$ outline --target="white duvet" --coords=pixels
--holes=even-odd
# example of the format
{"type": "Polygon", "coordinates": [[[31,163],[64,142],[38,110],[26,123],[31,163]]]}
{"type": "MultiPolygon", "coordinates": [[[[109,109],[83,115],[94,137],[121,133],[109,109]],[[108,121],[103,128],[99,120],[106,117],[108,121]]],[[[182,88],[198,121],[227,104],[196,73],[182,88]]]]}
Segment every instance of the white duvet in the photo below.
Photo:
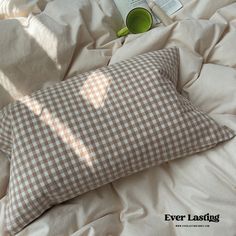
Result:
{"type": "MultiPolygon", "coordinates": [[[[38,1],[37,7],[34,1],[14,1],[0,0],[0,70],[0,106],[32,90],[36,90],[85,71],[116,62],[146,52],[172,46],[179,46],[181,63],[178,87],[194,104],[214,118],[218,122],[236,130],[236,0],[181,0],[184,7],[173,16],[174,23],[167,27],[159,25],[146,33],[117,39],[115,32],[122,27],[122,21],[113,2],[109,0],[70,0],[38,1]],[[23,78],[27,89],[22,89],[23,78]]],[[[236,138],[233,139],[210,150],[187,158],[172,161],[119,180],[52,208],[18,234],[18,236],[116,236],[223,236],[236,236],[236,138]],[[203,215],[208,214],[219,215],[220,222],[200,222],[188,221],[186,216],[185,221],[165,221],[165,214],[180,215],[203,215]],[[207,227],[189,227],[192,225],[207,225],[207,227]]],[[[5,196],[7,185],[9,163],[1,153],[0,158],[0,235],[4,235],[3,228],[5,196]]]]}

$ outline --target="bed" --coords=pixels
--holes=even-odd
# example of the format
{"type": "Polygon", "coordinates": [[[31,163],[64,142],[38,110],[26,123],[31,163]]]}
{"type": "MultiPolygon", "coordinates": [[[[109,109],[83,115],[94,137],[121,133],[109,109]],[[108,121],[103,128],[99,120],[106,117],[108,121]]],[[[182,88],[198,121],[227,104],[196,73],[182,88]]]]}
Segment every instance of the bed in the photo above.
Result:
{"type": "MultiPolygon", "coordinates": [[[[72,1],[55,0],[51,1],[2,1],[0,7],[0,107],[24,95],[53,85],[87,71],[116,63],[143,53],[174,46],[179,48],[180,62],[178,88],[192,103],[219,123],[236,131],[236,2],[232,0],[215,1],[205,0],[181,0],[184,7],[172,16],[174,23],[168,26],[158,25],[146,33],[117,38],[115,33],[124,25],[113,2],[109,0],[84,0],[72,1]]],[[[193,155],[189,158],[183,158],[162,164],[118,180],[51,208],[16,235],[20,236],[44,236],[120,235],[125,236],[140,235],[157,236],[214,235],[236,236],[236,138],[232,139],[209,150],[193,155]],[[219,215],[219,222],[196,222],[187,220],[179,221],[165,219],[166,215],[219,215]]],[[[0,152],[0,234],[5,236],[3,224],[10,163],[4,154],[0,152]]]]}

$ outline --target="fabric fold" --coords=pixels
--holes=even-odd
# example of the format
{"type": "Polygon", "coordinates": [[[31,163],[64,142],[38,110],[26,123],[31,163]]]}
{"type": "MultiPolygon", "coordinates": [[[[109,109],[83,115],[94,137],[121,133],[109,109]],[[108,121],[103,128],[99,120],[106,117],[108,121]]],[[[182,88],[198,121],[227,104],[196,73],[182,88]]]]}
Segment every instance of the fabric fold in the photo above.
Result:
{"type": "Polygon", "coordinates": [[[12,134],[11,119],[11,115],[9,109],[9,108],[11,106],[3,108],[0,112],[0,147],[1,151],[7,155],[9,158],[11,154],[12,144],[12,134]]]}

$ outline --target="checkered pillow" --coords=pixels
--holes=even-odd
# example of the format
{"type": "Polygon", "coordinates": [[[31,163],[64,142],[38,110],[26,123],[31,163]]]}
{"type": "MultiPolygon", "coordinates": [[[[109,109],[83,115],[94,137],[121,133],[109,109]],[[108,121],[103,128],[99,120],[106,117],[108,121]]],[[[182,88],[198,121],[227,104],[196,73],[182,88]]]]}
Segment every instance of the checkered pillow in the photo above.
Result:
{"type": "Polygon", "coordinates": [[[129,60],[79,75],[78,77],[60,83],[53,87],[39,91],[8,106],[0,113],[0,149],[10,156],[11,162],[10,179],[5,217],[7,230],[13,234],[19,231],[49,208],[57,204],[117,179],[163,162],[182,157],[208,149],[223,141],[230,139],[233,135],[232,131],[225,127],[221,127],[213,120],[198,110],[175,90],[178,76],[179,57],[177,48],[170,48],[141,55],[129,60]]]}

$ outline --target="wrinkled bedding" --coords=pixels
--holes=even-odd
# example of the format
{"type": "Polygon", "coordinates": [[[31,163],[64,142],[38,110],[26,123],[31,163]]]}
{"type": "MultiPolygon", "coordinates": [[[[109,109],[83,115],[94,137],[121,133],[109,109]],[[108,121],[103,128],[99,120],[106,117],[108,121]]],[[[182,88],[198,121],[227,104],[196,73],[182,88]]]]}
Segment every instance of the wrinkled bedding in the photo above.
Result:
{"type": "MultiPolygon", "coordinates": [[[[130,35],[124,38],[116,38],[116,31],[122,27],[122,22],[118,12],[111,0],[55,0],[53,1],[39,1],[37,5],[24,6],[24,1],[17,1],[12,5],[7,5],[7,1],[0,2],[0,103],[1,107],[20,96],[69,78],[79,73],[123,60],[142,53],[167,47],[176,46],[180,48],[180,75],[178,86],[179,91],[201,109],[212,117],[219,123],[227,126],[236,131],[236,0],[181,0],[184,7],[172,16],[175,22],[167,27],[159,25],[144,34],[130,35]],[[18,9],[17,4],[23,4],[18,9]]],[[[128,236],[145,235],[186,236],[190,235],[215,236],[236,236],[236,137],[228,142],[208,151],[196,155],[167,163],[119,180],[52,208],[18,234],[18,236],[48,236],[61,235],[84,236],[117,235],[128,236]],[[175,227],[178,222],[164,221],[164,214],[220,214],[220,223],[209,222],[210,227],[175,227]]],[[[3,224],[3,213],[6,199],[5,195],[9,176],[9,163],[6,157],[0,152],[0,235],[4,235],[3,224]]],[[[195,224],[184,220],[183,224],[195,224]]]]}

